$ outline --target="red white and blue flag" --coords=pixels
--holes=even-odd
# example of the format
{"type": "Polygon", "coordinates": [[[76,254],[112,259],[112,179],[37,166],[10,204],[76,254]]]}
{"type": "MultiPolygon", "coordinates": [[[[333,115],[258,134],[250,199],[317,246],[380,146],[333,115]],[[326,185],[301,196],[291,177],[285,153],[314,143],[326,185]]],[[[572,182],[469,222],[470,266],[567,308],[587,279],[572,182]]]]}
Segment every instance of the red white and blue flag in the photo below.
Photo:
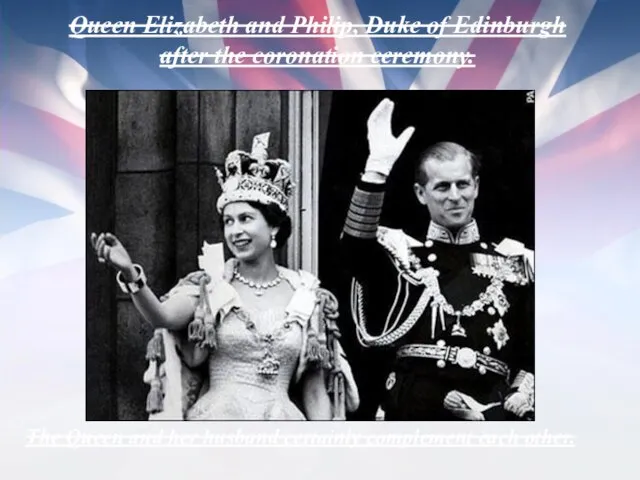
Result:
{"type": "Polygon", "coordinates": [[[637,229],[637,215],[630,215],[629,207],[638,203],[635,182],[640,176],[640,166],[634,160],[639,136],[640,86],[640,38],[634,34],[633,11],[640,13],[640,6],[627,1],[477,0],[429,2],[395,1],[280,1],[257,7],[254,0],[170,0],[130,2],[70,2],[53,10],[45,0],[28,0],[20,2],[2,2],[3,47],[0,203],[4,206],[0,222],[0,278],[83,256],[80,233],[84,199],[84,88],[139,89],[237,88],[248,89],[536,89],[538,249],[565,259],[591,254],[637,229]],[[282,16],[332,16],[361,25],[373,14],[389,21],[404,16],[429,23],[449,15],[490,16],[497,20],[509,15],[514,20],[554,20],[559,14],[567,25],[567,38],[352,38],[154,38],[68,39],[70,20],[79,14],[96,21],[135,20],[142,23],[149,14],[173,15],[176,20],[196,20],[201,14],[209,22],[233,16],[240,23],[256,20],[278,20],[282,16]],[[225,46],[249,52],[261,50],[322,51],[338,46],[342,51],[469,51],[477,55],[475,69],[394,68],[260,69],[159,70],[158,53],[183,45],[195,50],[214,51],[225,46]],[[40,10],[47,15],[34,17],[31,12],[40,10]],[[49,248],[37,247],[45,237],[49,248]]]}

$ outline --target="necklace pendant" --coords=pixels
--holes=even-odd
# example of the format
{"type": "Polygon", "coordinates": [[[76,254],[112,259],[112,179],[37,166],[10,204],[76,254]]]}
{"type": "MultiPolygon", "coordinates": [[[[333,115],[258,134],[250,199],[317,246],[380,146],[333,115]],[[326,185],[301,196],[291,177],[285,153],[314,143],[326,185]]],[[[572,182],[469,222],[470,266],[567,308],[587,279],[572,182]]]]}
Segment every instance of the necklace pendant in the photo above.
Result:
{"type": "Polygon", "coordinates": [[[256,296],[261,297],[263,295],[264,291],[265,290],[263,290],[259,288],[255,290],[255,294],[256,296]]]}
{"type": "Polygon", "coordinates": [[[277,359],[275,359],[271,353],[267,353],[262,360],[261,364],[258,367],[258,373],[262,376],[266,378],[272,378],[277,375],[279,371],[280,363],[277,359]]]}

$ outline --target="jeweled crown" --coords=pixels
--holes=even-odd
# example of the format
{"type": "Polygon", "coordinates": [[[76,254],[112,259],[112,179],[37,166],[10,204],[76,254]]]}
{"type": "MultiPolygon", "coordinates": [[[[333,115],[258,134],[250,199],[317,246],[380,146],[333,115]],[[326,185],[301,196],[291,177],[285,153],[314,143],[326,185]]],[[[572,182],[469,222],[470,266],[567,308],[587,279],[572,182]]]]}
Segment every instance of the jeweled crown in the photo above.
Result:
{"type": "Polygon", "coordinates": [[[229,153],[225,161],[225,175],[216,167],[216,172],[222,192],[217,201],[217,209],[220,214],[227,204],[240,201],[254,201],[263,204],[276,204],[287,214],[289,202],[294,186],[291,179],[291,167],[288,161],[280,159],[268,159],[267,151],[270,133],[264,133],[254,136],[251,153],[238,150],[229,153]]]}

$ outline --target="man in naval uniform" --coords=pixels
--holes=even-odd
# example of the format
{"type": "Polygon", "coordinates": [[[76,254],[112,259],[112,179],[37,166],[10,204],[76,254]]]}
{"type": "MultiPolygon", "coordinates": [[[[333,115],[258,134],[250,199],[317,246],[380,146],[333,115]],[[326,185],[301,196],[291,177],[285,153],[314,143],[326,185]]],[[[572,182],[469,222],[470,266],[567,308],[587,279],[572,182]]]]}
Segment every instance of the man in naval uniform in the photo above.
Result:
{"type": "Polygon", "coordinates": [[[483,240],[473,216],[475,201],[479,192],[478,159],[461,145],[444,141],[428,148],[418,159],[414,189],[418,201],[429,209],[430,221],[426,238],[416,240],[403,232],[379,226],[379,219],[383,204],[386,178],[415,130],[411,126],[396,138],[391,131],[392,102],[385,98],[373,112],[368,121],[369,156],[364,173],[354,191],[342,236],[345,258],[353,274],[351,307],[363,355],[369,355],[367,371],[359,375],[362,397],[361,418],[371,419],[382,413],[385,420],[532,420],[534,411],[533,253],[509,238],[495,244],[483,240]]]}

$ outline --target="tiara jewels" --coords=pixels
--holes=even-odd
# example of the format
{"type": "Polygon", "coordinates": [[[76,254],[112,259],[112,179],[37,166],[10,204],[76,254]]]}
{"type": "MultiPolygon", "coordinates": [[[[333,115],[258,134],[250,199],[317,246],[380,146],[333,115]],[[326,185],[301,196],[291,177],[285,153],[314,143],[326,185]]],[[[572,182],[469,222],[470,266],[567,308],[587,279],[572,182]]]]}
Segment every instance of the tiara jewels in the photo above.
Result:
{"type": "Polygon", "coordinates": [[[251,154],[237,149],[229,154],[225,161],[225,176],[216,167],[216,173],[222,192],[217,201],[217,209],[220,214],[227,204],[240,201],[254,201],[263,204],[277,204],[286,214],[288,210],[288,205],[294,186],[291,180],[291,166],[286,160],[278,159],[268,159],[267,149],[270,133],[262,133],[254,137],[251,154]]]}

